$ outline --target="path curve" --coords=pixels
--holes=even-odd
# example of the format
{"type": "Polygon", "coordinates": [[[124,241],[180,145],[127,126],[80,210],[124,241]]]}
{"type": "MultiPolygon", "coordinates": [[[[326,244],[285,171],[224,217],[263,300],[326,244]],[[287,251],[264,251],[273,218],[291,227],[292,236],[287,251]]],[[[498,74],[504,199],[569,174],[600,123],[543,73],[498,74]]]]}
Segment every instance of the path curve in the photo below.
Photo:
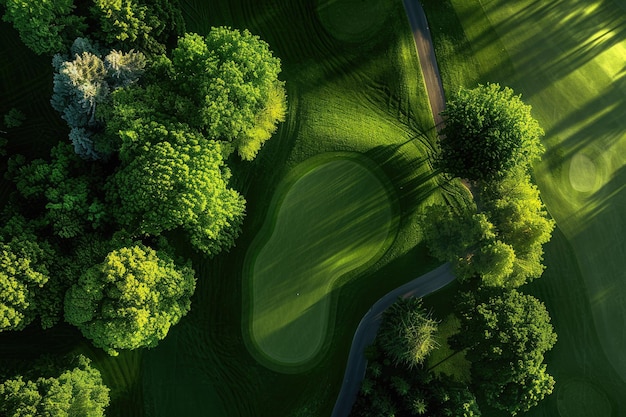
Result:
{"type": "Polygon", "coordinates": [[[363,317],[356,330],[352,343],[341,389],[331,417],[347,417],[357,396],[361,382],[365,375],[367,362],[363,354],[366,347],[373,343],[380,325],[383,312],[400,297],[404,298],[411,297],[422,297],[436,291],[455,280],[450,263],[447,263],[393,290],[377,301],[363,317]]]}
{"type": "MultiPolygon", "coordinates": [[[[450,264],[447,263],[390,292],[377,301],[364,316],[356,329],[349,354],[342,386],[332,413],[332,417],[348,417],[359,391],[361,383],[365,375],[367,362],[363,354],[366,347],[372,344],[379,328],[383,312],[400,297],[423,297],[451,283],[455,278],[450,264]]],[[[406,13],[411,27],[431,109],[436,126],[441,126],[443,121],[441,114],[445,107],[445,97],[428,24],[423,7],[418,0],[403,0],[406,13]]]]}

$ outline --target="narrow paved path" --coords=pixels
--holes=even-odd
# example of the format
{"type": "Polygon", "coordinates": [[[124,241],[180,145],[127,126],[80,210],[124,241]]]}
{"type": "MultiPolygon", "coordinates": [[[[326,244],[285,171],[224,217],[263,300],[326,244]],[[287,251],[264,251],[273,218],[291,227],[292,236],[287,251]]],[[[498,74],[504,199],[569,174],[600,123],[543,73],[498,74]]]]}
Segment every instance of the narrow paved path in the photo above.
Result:
{"type": "Polygon", "coordinates": [[[366,347],[372,344],[377,334],[383,312],[400,297],[422,297],[443,287],[455,279],[450,264],[447,263],[427,273],[390,292],[376,302],[359,323],[352,344],[341,389],[331,417],[347,417],[350,412],[359,391],[361,383],[365,375],[367,362],[363,354],[366,347]]]}
{"type": "MultiPolygon", "coordinates": [[[[354,336],[341,389],[333,410],[332,417],[345,417],[349,415],[360,388],[361,383],[365,375],[367,362],[364,356],[364,351],[367,346],[373,343],[379,327],[383,311],[400,297],[422,297],[443,287],[455,279],[450,264],[444,264],[438,268],[411,281],[387,294],[377,301],[363,318],[359,324],[354,336]]],[[[412,31],[420,64],[426,87],[428,97],[436,126],[441,126],[442,120],[440,114],[445,107],[445,98],[430,32],[423,8],[419,0],[403,0],[404,5],[412,31]]]]}
{"type": "Polygon", "coordinates": [[[419,0],[403,0],[406,13],[411,27],[422,72],[426,87],[428,97],[436,126],[440,126],[442,122],[442,118],[439,113],[445,109],[445,97],[433,45],[432,39],[424,10],[419,0]]]}

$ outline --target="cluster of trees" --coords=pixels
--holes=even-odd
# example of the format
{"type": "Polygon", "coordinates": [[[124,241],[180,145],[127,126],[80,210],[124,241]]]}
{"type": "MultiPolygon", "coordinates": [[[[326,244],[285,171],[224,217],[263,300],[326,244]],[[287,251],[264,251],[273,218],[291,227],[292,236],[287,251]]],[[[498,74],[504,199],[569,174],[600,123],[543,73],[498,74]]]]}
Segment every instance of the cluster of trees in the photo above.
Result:
{"type": "Polygon", "coordinates": [[[555,225],[542,203],[537,186],[533,184],[530,173],[532,163],[541,157],[543,147],[539,140],[543,132],[525,104],[508,88],[501,89],[496,83],[471,89],[463,89],[448,102],[444,115],[444,122],[438,166],[452,176],[460,177],[469,183],[475,201],[466,207],[430,206],[423,213],[424,238],[433,254],[440,259],[451,262],[457,276],[470,290],[462,294],[455,313],[461,323],[461,329],[449,342],[456,351],[464,350],[471,365],[472,386],[480,404],[506,411],[511,415],[526,411],[552,392],[555,381],[546,371],[544,355],[557,341],[546,307],[536,298],[514,290],[543,274],[543,245],[549,241],[555,225]]]}
{"type": "MultiPolygon", "coordinates": [[[[0,332],[21,330],[38,320],[45,329],[63,320],[77,327],[94,345],[115,356],[121,350],[155,346],[190,310],[196,279],[189,260],[179,256],[164,235],[170,232],[183,233],[201,254],[213,256],[233,246],[245,214],[245,198],[229,185],[232,174],[228,164],[229,158],[253,159],[286,115],[285,83],[278,78],[282,66],[265,42],[248,32],[221,27],[212,29],[206,37],[185,32],[177,0],[92,0],[90,5],[72,0],[50,1],[0,0],[4,20],[12,23],[26,45],[38,54],[51,55],[54,71],[52,105],[68,124],[70,143],[64,139],[51,149],[49,158],[32,160],[20,155],[10,156],[6,176],[16,187],[0,213],[0,332]]],[[[0,385],[0,415],[101,416],[108,401],[108,390],[84,357],[76,367],[54,376],[13,376],[0,385]]]]}
{"type": "Polygon", "coordinates": [[[48,55],[68,52],[74,40],[87,34],[95,40],[114,48],[135,49],[151,54],[163,53],[175,37],[184,33],[185,27],[177,0],[92,0],[92,5],[87,6],[71,0],[38,1],[20,0],[0,0],[0,4],[5,10],[3,20],[12,23],[24,44],[37,54],[48,55]]]}
{"type": "Polygon", "coordinates": [[[422,306],[420,298],[398,299],[383,315],[380,329],[374,344],[367,350],[368,365],[361,389],[350,415],[360,417],[427,416],[440,417],[479,417],[481,414],[475,397],[467,385],[445,376],[435,376],[422,366],[429,354],[437,345],[436,341],[437,323],[422,306]]]}
{"type": "Polygon", "coordinates": [[[484,288],[479,290],[461,294],[456,314],[460,318],[461,327],[458,333],[452,337],[451,346],[457,350],[466,350],[466,357],[471,363],[472,384],[480,399],[490,406],[507,412],[512,415],[527,411],[552,392],[555,384],[553,377],[547,373],[543,355],[556,344],[557,337],[544,304],[533,296],[524,294],[514,290],[484,288]]]}
{"type": "Polygon", "coordinates": [[[528,410],[552,392],[555,384],[554,378],[547,373],[543,355],[555,345],[557,337],[544,304],[534,297],[512,290],[486,287],[460,293],[454,312],[460,319],[460,329],[447,340],[454,352],[463,352],[471,364],[471,381],[462,381],[446,375],[437,375],[423,366],[429,354],[436,347],[437,323],[423,308],[419,299],[400,299],[385,312],[375,343],[367,349],[368,368],[351,415],[360,417],[387,416],[480,417],[481,410],[499,409],[513,416],[528,410]]]}
{"type": "Polygon", "coordinates": [[[109,388],[103,383],[100,373],[96,368],[92,367],[89,359],[82,355],[60,360],[50,360],[50,358],[42,358],[22,374],[12,376],[3,380],[0,384],[0,415],[7,417],[42,416],[67,417],[103,417],[105,409],[109,404],[109,388]]]}
{"type": "Polygon", "coordinates": [[[531,182],[530,164],[541,156],[543,149],[539,139],[543,132],[525,104],[508,88],[501,89],[498,84],[489,84],[472,90],[462,89],[447,105],[439,159],[439,166],[453,176],[459,176],[470,182],[475,199],[475,205],[454,209],[447,206],[430,206],[423,215],[424,238],[433,254],[440,259],[451,262],[459,279],[465,280],[480,276],[484,285],[495,287],[516,288],[540,276],[543,272],[543,245],[550,240],[554,225],[541,201],[538,188],[531,182]]]}

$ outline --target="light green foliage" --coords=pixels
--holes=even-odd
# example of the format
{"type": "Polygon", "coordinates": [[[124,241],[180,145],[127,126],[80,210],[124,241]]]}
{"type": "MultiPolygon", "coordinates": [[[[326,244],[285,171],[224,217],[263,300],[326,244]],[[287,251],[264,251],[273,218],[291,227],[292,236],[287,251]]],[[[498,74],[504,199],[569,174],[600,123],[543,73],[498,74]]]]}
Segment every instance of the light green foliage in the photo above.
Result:
{"type": "Polygon", "coordinates": [[[544,355],[556,342],[557,336],[550,322],[550,317],[543,303],[532,296],[523,294],[513,290],[502,292],[495,290],[483,290],[476,294],[465,294],[459,310],[461,325],[460,331],[453,339],[453,346],[458,349],[468,349],[465,357],[472,362],[472,381],[476,386],[480,386],[491,406],[508,411],[512,414],[527,410],[551,392],[554,385],[554,379],[545,372],[544,355]]]}
{"type": "Polygon", "coordinates": [[[430,351],[436,347],[436,342],[434,336],[437,330],[437,324],[421,306],[421,299],[411,298],[398,300],[385,311],[378,336],[381,347],[397,365],[403,365],[411,369],[422,364],[430,351]]]}
{"type": "Polygon", "coordinates": [[[513,270],[507,280],[507,287],[517,287],[542,275],[544,268],[543,263],[543,245],[550,240],[555,223],[548,215],[540,197],[538,188],[531,181],[530,176],[520,170],[516,170],[501,181],[485,186],[481,191],[484,210],[489,213],[489,217],[498,231],[501,238],[515,250],[515,259],[512,266],[513,270]]]}
{"type": "Polygon", "coordinates": [[[4,115],[4,125],[8,128],[12,128],[21,126],[26,117],[23,112],[16,108],[11,108],[8,113],[4,115]]]}
{"type": "Polygon", "coordinates": [[[462,280],[480,274],[483,284],[494,287],[516,288],[541,276],[543,272],[543,245],[550,240],[555,224],[549,217],[540,197],[538,188],[532,183],[529,175],[520,168],[512,170],[503,180],[480,184],[475,191],[483,212],[476,214],[470,208],[456,214],[451,208],[440,206],[428,207],[422,217],[425,240],[434,256],[452,263],[458,276],[462,280]]]}
{"type": "Polygon", "coordinates": [[[123,142],[120,152],[122,167],[114,176],[109,184],[111,200],[119,200],[120,204],[116,216],[120,223],[141,233],[157,235],[166,230],[171,230],[180,226],[190,232],[192,244],[205,253],[214,254],[232,245],[239,232],[245,209],[245,201],[237,192],[227,187],[230,174],[224,164],[219,143],[207,140],[183,124],[162,125],[154,121],[144,125],[137,123],[136,129],[119,132],[123,142]]]}
{"type": "Polygon", "coordinates": [[[119,41],[127,41],[131,44],[137,42],[138,38],[145,38],[152,29],[146,22],[146,7],[139,4],[134,0],[94,0],[94,5],[91,9],[93,15],[100,20],[101,30],[107,35],[103,38],[109,45],[119,41]]]}
{"type": "Polygon", "coordinates": [[[31,204],[43,203],[45,208],[43,218],[44,222],[52,226],[54,234],[63,238],[70,238],[78,236],[88,231],[101,228],[108,219],[105,206],[95,193],[102,189],[102,176],[98,166],[89,165],[74,154],[69,144],[60,143],[51,150],[51,158],[50,162],[40,159],[36,160],[26,165],[12,168],[12,175],[18,191],[31,204]]]}
{"type": "Polygon", "coordinates": [[[74,7],[74,0],[40,0],[36,1],[26,0],[3,0],[7,10],[2,20],[12,23],[19,34],[24,44],[37,54],[52,54],[64,51],[71,41],[82,33],[86,28],[83,18],[72,14],[74,7]]]}
{"type": "Polygon", "coordinates": [[[168,256],[140,244],[111,251],[102,263],[94,266],[83,273],[78,282],[67,291],[65,302],[65,317],[68,322],[78,327],[84,336],[92,340],[95,346],[103,348],[110,355],[117,355],[119,349],[134,349],[142,347],[153,347],[166,336],[171,326],[175,325],[190,310],[190,298],[195,288],[195,280],[192,269],[188,266],[177,267],[168,256]]]}
{"type": "Polygon", "coordinates": [[[89,359],[81,355],[75,359],[75,365],[73,369],[63,371],[58,377],[40,377],[35,380],[28,380],[19,375],[0,384],[0,415],[7,417],[53,416],[58,417],[103,417],[105,408],[109,405],[109,389],[104,385],[99,371],[91,366],[89,359]]]}
{"type": "Polygon", "coordinates": [[[469,208],[455,213],[449,206],[427,206],[422,216],[422,226],[425,240],[429,248],[435,257],[452,263],[458,278],[463,281],[478,275],[482,276],[487,285],[502,286],[505,280],[511,273],[515,254],[513,248],[500,240],[493,225],[484,213],[475,213],[469,208]]]}
{"type": "Polygon", "coordinates": [[[253,159],[264,141],[268,139],[276,129],[276,124],[284,120],[286,111],[286,99],[283,82],[277,79],[281,69],[279,59],[273,56],[267,44],[246,30],[242,32],[221,27],[212,29],[205,38],[195,34],[187,34],[179,39],[177,47],[172,51],[171,60],[163,56],[153,64],[154,77],[162,84],[168,77],[172,83],[169,89],[180,97],[173,97],[160,105],[156,111],[160,113],[174,113],[179,121],[187,123],[194,128],[199,129],[210,139],[232,142],[242,158],[248,160],[253,159]],[[174,106],[164,107],[173,102],[174,106]]]}
{"type": "Polygon", "coordinates": [[[497,84],[486,84],[471,90],[463,88],[448,102],[444,111],[445,125],[442,131],[444,138],[441,142],[440,164],[443,169],[455,176],[475,181],[480,180],[492,180],[502,178],[515,166],[526,166],[539,159],[543,151],[543,146],[539,140],[544,132],[531,114],[531,107],[523,102],[508,86],[503,89],[497,84]]]}
{"type": "Polygon", "coordinates": [[[6,244],[0,243],[0,331],[11,330],[21,330],[33,321],[37,312],[37,290],[45,285],[49,278],[46,268],[35,264],[39,260],[36,255],[31,260],[31,253],[40,251],[34,242],[29,249],[24,245],[16,251],[13,247],[6,244]]]}

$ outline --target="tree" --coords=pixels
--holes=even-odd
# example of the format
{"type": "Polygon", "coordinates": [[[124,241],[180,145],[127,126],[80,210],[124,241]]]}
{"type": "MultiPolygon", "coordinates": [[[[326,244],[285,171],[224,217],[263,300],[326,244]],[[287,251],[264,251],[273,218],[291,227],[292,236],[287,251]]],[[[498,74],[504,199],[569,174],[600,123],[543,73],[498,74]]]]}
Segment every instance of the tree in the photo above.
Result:
{"type": "Polygon", "coordinates": [[[514,414],[527,410],[551,392],[554,385],[554,379],[547,374],[543,364],[544,354],[554,346],[557,336],[550,322],[550,317],[543,303],[532,296],[520,293],[515,290],[501,291],[484,289],[475,294],[465,293],[459,306],[459,315],[461,322],[460,332],[452,339],[452,346],[458,350],[467,349],[466,357],[472,364],[471,368],[472,382],[481,389],[490,405],[514,414]]]}
{"type": "Polygon", "coordinates": [[[115,48],[131,48],[142,51],[151,55],[165,53],[166,44],[170,43],[172,37],[182,35],[185,31],[185,26],[179,6],[178,0],[119,0],[113,2],[109,0],[93,0],[93,5],[90,9],[91,14],[100,24],[94,34],[98,39],[115,48]]]}
{"type": "Polygon", "coordinates": [[[91,366],[89,358],[79,355],[75,360],[73,369],[62,371],[58,377],[42,377],[32,380],[19,376],[6,380],[0,384],[0,415],[7,417],[44,416],[65,417],[103,417],[105,408],[109,405],[109,389],[104,385],[99,371],[91,366]]]}
{"type": "Polygon", "coordinates": [[[87,163],[78,157],[72,150],[70,145],[65,143],[58,143],[51,151],[50,161],[38,159],[26,164],[15,163],[10,170],[11,179],[15,182],[18,191],[30,207],[31,212],[36,207],[41,209],[43,222],[51,227],[55,235],[66,239],[76,237],[90,231],[104,228],[110,217],[104,204],[103,198],[97,194],[103,187],[103,174],[99,166],[87,163]]]}
{"type": "Polygon", "coordinates": [[[177,267],[171,258],[162,252],[157,252],[140,244],[111,251],[102,263],[94,266],[83,273],[77,283],[68,290],[65,300],[65,320],[78,327],[84,336],[92,340],[95,346],[102,348],[111,355],[117,355],[119,349],[134,349],[142,347],[153,347],[166,336],[171,326],[175,325],[190,309],[190,298],[195,288],[195,280],[192,269],[188,266],[177,267]]]}
{"type": "Polygon", "coordinates": [[[133,130],[120,131],[123,143],[120,150],[121,168],[109,181],[109,201],[117,201],[116,217],[120,224],[138,232],[158,236],[161,232],[181,226],[190,233],[192,244],[198,249],[209,254],[214,254],[233,245],[239,232],[245,209],[245,200],[234,190],[226,186],[231,173],[224,165],[220,143],[206,139],[183,124],[161,124],[154,122],[143,124],[140,120],[133,130]]]}
{"type": "Polygon", "coordinates": [[[437,346],[434,337],[438,324],[423,309],[421,305],[421,299],[411,298],[398,300],[385,311],[378,335],[380,345],[396,365],[402,365],[412,368],[422,364],[429,352],[437,346]]]}
{"type": "Polygon", "coordinates": [[[501,241],[494,226],[486,215],[482,213],[474,213],[475,208],[469,207],[456,212],[450,206],[434,205],[426,208],[423,214],[421,223],[425,242],[435,257],[452,263],[457,278],[463,281],[479,275],[487,285],[496,286],[502,286],[508,276],[512,273],[515,253],[511,246],[501,241]]]}
{"type": "Polygon", "coordinates": [[[37,263],[43,256],[43,251],[34,243],[12,241],[13,245],[0,243],[0,331],[11,330],[21,330],[33,321],[37,314],[37,291],[49,281],[49,275],[45,266],[37,263]]]}
{"type": "Polygon", "coordinates": [[[12,128],[21,126],[23,122],[26,118],[25,114],[20,110],[14,107],[10,109],[8,113],[4,115],[4,125],[8,128],[12,128]]]}
{"type": "Polygon", "coordinates": [[[6,12],[3,18],[6,22],[10,22],[18,32],[23,43],[37,54],[46,54],[51,55],[66,50],[72,40],[81,35],[87,27],[84,22],[84,17],[77,16],[72,13],[75,7],[74,0],[42,0],[38,1],[22,0],[1,0],[0,2],[6,6],[6,12]]]}
{"type": "Polygon", "coordinates": [[[527,166],[540,157],[544,149],[539,139],[544,133],[538,123],[531,115],[531,107],[523,103],[519,95],[515,96],[513,90],[507,87],[503,89],[497,84],[486,84],[470,90],[462,88],[447,104],[443,113],[445,126],[442,130],[441,150],[439,164],[443,170],[453,175],[473,181],[485,181],[503,178],[514,166],[527,166]]]}
{"type": "Polygon", "coordinates": [[[111,51],[104,56],[90,41],[84,38],[77,38],[74,42],[71,51],[73,55],[71,59],[58,55],[54,56],[53,63],[55,70],[51,103],[54,109],[61,113],[63,118],[71,129],[69,137],[73,144],[75,152],[83,158],[95,160],[105,157],[108,150],[102,145],[99,150],[93,135],[103,129],[102,123],[96,119],[96,111],[109,100],[111,91],[135,83],[143,73],[146,62],[145,56],[141,53],[132,51],[125,53],[115,50],[111,51]]]}
{"type": "Polygon", "coordinates": [[[532,183],[529,175],[521,170],[515,170],[502,180],[483,187],[480,192],[484,210],[488,213],[501,238],[515,250],[515,259],[512,265],[512,271],[506,281],[505,286],[512,288],[522,285],[540,276],[543,272],[543,245],[550,240],[555,223],[549,216],[541,200],[538,188],[532,183]]]}
{"type": "MultiPolygon", "coordinates": [[[[202,132],[207,138],[231,143],[244,160],[253,160],[262,145],[276,129],[277,123],[285,119],[286,99],[283,82],[278,79],[281,68],[279,59],[273,56],[268,44],[246,30],[242,32],[221,27],[212,29],[205,38],[197,34],[189,33],[179,39],[177,47],[172,51],[171,58],[162,56],[154,60],[147,76],[153,85],[158,84],[161,88],[147,88],[140,94],[142,102],[150,102],[156,105],[152,109],[153,114],[165,114],[174,115],[176,120],[202,132]],[[144,93],[157,93],[157,99],[146,97],[144,93]]],[[[133,105],[127,102],[125,111],[146,112],[144,103],[133,105]],[[143,107],[129,111],[128,107],[143,107]]]]}

